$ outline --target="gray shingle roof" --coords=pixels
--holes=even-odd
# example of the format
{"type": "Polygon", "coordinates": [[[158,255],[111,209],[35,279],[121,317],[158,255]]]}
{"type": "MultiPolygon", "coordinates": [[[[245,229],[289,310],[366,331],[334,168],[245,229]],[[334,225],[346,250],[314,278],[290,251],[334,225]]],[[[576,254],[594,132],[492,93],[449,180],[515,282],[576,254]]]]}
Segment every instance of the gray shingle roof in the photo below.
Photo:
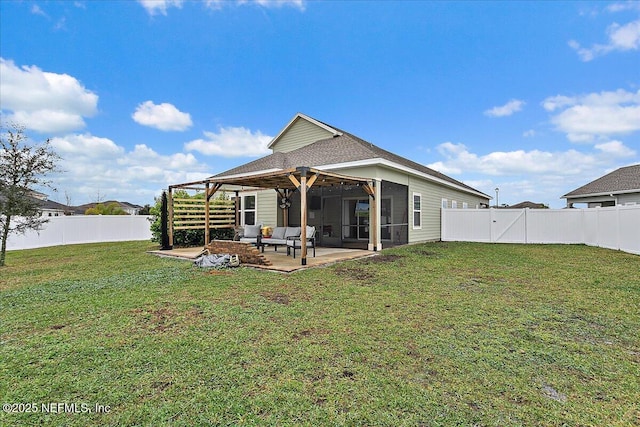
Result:
{"type": "Polygon", "coordinates": [[[562,196],[564,198],[568,198],[607,193],[615,193],[626,192],[636,190],[640,192],[640,164],[620,168],[562,196]]]}
{"type": "Polygon", "coordinates": [[[331,138],[323,139],[295,150],[286,153],[278,152],[237,167],[214,176],[214,178],[240,174],[244,174],[273,169],[286,169],[302,166],[315,167],[327,165],[374,159],[384,159],[434,177],[477,193],[484,194],[469,186],[448,176],[415,162],[385,150],[347,132],[334,128],[344,134],[331,138]]]}

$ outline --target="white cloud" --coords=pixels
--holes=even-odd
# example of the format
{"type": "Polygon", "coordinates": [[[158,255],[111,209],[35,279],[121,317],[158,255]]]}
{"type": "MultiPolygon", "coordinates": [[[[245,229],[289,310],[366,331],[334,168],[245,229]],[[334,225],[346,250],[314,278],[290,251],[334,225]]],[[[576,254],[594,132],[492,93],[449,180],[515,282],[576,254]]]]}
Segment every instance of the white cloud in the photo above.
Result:
{"type": "Polygon", "coordinates": [[[17,67],[13,61],[0,58],[0,108],[7,119],[21,123],[30,129],[42,132],[60,132],[80,129],[85,126],[84,117],[93,117],[97,111],[98,96],[84,87],[77,79],[69,75],[45,72],[35,66],[17,67]]]}
{"type": "Polygon", "coordinates": [[[566,151],[520,150],[482,154],[473,153],[465,145],[446,142],[435,147],[444,159],[427,165],[431,168],[453,176],[493,197],[495,187],[500,187],[500,203],[514,204],[526,200],[545,203],[557,208],[564,206],[560,196],[592,180],[594,176],[602,176],[604,171],[609,171],[633,162],[637,159],[637,152],[617,140],[595,145],[591,151],[584,152],[571,149],[566,151]]]}
{"type": "Polygon", "coordinates": [[[153,197],[170,184],[200,180],[212,175],[208,166],[198,161],[192,153],[160,154],[144,144],[137,144],[133,150],[127,150],[110,139],[87,134],[72,134],[51,139],[51,145],[62,158],[60,166],[63,172],[53,177],[56,186],[61,193],[66,192],[71,194],[74,205],[95,201],[99,192],[103,197],[138,203],[153,203],[153,197]]]}
{"type": "Polygon", "coordinates": [[[490,117],[502,117],[509,116],[521,110],[525,103],[524,101],[515,99],[509,101],[504,105],[494,107],[485,111],[484,114],[490,117]]]}
{"type": "Polygon", "coordinates": [[[625,1],[627,2],[617,3],[611,4],[606,7],[606,10],[610,12],[619,12],[629,10],[635,10],[640,11],[640,2],[636,1],[625,1]]]}
{"type": "Polygon", "coordinates": [[[151,15],[159,14],[166,15],[167,13],[167,9],[171,7],[181,8],[182,6],[183,0],[137,0],[147,11],[151,15]]]}
{"type": "Polygon", "coordinates": [[[191,141],[185,144],[186,151],[197,151],[203,154],[210,155],[217,155],[225,157],[257,157],[269,154],[271,152],[267,147],[272,139],[272,137],[263,134],[259,131],[253,132],[243,127],[220,127],[218,133],[204,131],[205,139],[199,139],[191,141]]]}
{"type": "Polygon", "coordinates": [[[119,156],[124,154],[124,149],[118,146],[111,140],[107,138],[103,138],[87,134],[79,134],[69,135],[62,137],[56,137],[51,139],[51,145],[59,155],[65,158],[72,157],[76,159],[81,157],[88,160],[91,159],[110,158],[119,156]]]}
{"type": "Polygon", "coordinates": [[[36,15],[40,15],[48,18],[48,15],[41,9],[39,5],[35,4],[31,6],[31,13],[36,15]]]}
{"type": "Polygon", "coordinates": [[[606,91],[573,97],[569,97],[562,95],[546,98],[542,104],[546,111],[557,113],[551,117],[551,121],[559,131],[566,133],[568,139],[574,142],[590,142],[597,138],[607,138],[613,135],[630,133],[640,130],[640,90],[634,93],[620,89],[616,91],[606,91]]]}
{"type": "Polygon", "coordinates": [[[634,150],[624,145],[621,141],[614,140],[605,143],[597,144],[594,147],[601,152],[610,156],[618,158],[629,158],[633,157],[636,153],[634,150]]]}
{"type": "Polygon", "coordinates": [[[517,150],[505,152],[494,152],[484,155],[480,155],[470,152],[464,144],[455,144],[451,142],[446,142],[438,146],[437,151],[446,159],[427,166],[447,174],[459,175],[463,173],[479,173],[491,176],[497,176],[531,174],[544,174],[567,175],[574,174],[582,168],[587,168],[600,164],[605,164],[613,159],[631,158],[637,153],[619,141],[611,141],[606,143],[595,145],[595,151],[588,153],[584,153],[573,149],[565,151],[555,152],[536,150],[527,151],[523,150],[517,150]]]}
{"type": "Polygon", "coordinates": [[[628,51],[640,49],[640,19],[623,25],[616,23],[611,24],[606,31],[609,41],[605,44],[595,44],[589,48],[582,47],[577,41],[571,39],[568,43],[570,47],[576,51],[582,61],[587,62],[592,60],[599,56],[607,54],[614,51],[628,51]]]}
{"type": "MultiPolygon", "coordinates": [[[[278,8],[276,7],[290,6],[295,7],[302,10],[304,9],[305,5],[303,0],[254,0],[253,2],[261,6],[266,7],[273,7],[278,8]]],[[[245,3],[251,3],[250,1],[245,3]]],[[[244,3],[246,2],[238,2],[240,3],[244,3]]]]}
{"type": "Polygon", "coordinates": [[[532,137],[536,136],[537,133],[536,132],[534,129],[530,129],[528,130],[523,132],[523,137],[532,137]]]}
{"type": "Polygon", "coordinates": [[[150,100],[140,104],[132,116],[133,120],[142,125],[152,127],[164,131],[183,131],[192,126],[192,121],[189,114],[180,111],[174,106],[168,103],[164,103],[157,105],[150,100]]]}
{"type": "MultiPolygon", "coordinates": [[[[238,0],[234,1],[224,0],[199,0],[206,8],[214,10],[219,10],[230,4],[241,5],[257,5],[266,8],[278,8],[288,6],[303,10],[305,9],[305,0],[238,0]]],[[[161,14],[166,16],[168,8],[181,8],[185,0],[137,0],[147,11],[151,15],[161,14]]]]}

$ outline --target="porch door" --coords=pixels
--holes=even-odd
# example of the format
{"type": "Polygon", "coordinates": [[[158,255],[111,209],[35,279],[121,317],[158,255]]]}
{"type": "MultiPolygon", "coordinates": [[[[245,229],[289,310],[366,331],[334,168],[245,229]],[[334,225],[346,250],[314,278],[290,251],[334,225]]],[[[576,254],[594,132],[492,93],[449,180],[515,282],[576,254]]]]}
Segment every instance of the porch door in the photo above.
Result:
{"type": "Polygon", "coordinates": [[[343,239],[348,240],[369,240],[369,198],[365,199],[347,199],[343,200],[343,239]]]}

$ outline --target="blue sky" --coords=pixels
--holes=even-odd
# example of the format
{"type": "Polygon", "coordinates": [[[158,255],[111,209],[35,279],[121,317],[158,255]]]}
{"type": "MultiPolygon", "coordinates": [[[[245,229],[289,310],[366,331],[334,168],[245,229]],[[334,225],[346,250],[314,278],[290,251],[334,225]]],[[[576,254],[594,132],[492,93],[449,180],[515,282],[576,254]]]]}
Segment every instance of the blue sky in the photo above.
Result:
{"type": "Polygon", "coordinates": [[[146,205],[168,185],[203,178],[268,154],[268,143],[298,111],[345,130],[381,147],[448,174],[492,196],[500,187],[500,203],[512,204],[526,200],[564,207],[562,195],[618,167],[640,162],[640,2],[575,2],[265,1],[167,0],[121,1],[0,1],[0,107],[3,121],[24,123],[34,141],[50,138],[66,172],[53,177],[58,191],[50,199],[77,204],[111,198],[146,205]]]}

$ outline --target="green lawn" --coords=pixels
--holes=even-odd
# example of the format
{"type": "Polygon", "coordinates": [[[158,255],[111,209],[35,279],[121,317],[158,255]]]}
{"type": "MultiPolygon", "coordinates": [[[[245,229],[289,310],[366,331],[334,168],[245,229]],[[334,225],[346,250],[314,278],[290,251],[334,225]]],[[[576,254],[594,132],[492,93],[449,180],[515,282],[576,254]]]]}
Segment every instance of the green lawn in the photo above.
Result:
{"type": "Polygon", "coordinates": [[[585,246],[542,246],[435,243],[384,250],[382,256],[311,269],[288,275],[243,268],[220,274],[196,269],[188,262],[146,255],[150,243],[133,242],[121,244],[94,244],[8,252],[7,267],[0,269],[0,394],[2,403],[15,403],[11,409],[37,413],[0,413],[0,425],[154,425],[452,426],[638,426],[640,417],[640,256],[585,246]],[[95,413],[95,404],[104,406],[104,413],[95,413]]]}

